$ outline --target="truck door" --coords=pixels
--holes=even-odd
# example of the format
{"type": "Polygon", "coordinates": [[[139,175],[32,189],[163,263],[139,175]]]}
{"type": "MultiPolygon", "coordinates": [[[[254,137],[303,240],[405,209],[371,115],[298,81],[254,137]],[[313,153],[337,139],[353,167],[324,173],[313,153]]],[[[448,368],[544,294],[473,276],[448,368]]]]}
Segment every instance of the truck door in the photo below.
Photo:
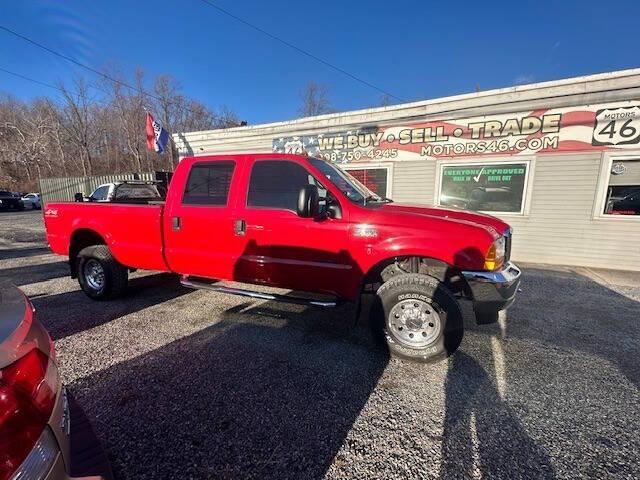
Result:
{"type": "Polygon", "coordinates": [[[236,211],[236,221],[244,227],[239,236],[244,240],[244,249],[236,265],[234,276],[239,281],[258,283],[304,291],[329,293],[346,296],[357,275],[355,264],[348,253],[348,218],[302,218],[297,215],[297,206],[299,191],[304,185],[315,184],[319,186],[321,198],[329,194],[320,182],[311,175],[304,164],[294,159],[260,159],[251,160],[247,190],[236,211]]]}
{"type": "Polygon", "coordinates": [[[177,185],[185,185],[176,191],[172,191],[167,199],[167,209],[164,216],[165,252],[167,262],[172,271],[183,274],[219,279],[232,279],[235,262],[243,246],[237,242],[233,232],[233,213],[237,187],[234,181],[239,175],[241,157],[227,160],[197,161],[191,165],[187,178],[173,178],[177,185]]]}

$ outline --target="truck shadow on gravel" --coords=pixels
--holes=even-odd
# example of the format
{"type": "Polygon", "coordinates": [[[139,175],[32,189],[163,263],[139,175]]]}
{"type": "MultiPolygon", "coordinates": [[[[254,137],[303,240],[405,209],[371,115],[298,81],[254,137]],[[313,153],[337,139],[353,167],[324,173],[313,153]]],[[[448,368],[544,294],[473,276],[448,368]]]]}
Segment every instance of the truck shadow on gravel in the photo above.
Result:
{"type": "MultiPolygon", "coordinates": [[[[562,349],[575,350],[600,357],[612,363],[631,382],[640,389],[640,302],[578,273],[570,271],[556,271],[545,269],[527,268],[523,286],[523,292],[509,311],[515,320],[507,325],[506,335],[512,337],[529,337],[562,349]]],[[[635,295],[640,295],[640,291],[635,287],[635,295]]],[[[618,287],[623,291],[633,289],[618,287]]]]}
{"type": "Polygon", "coordinates": [[[640,326],[640,303],[635,300],[577,273],[525,267],[521,294],[509,311],[503,332],[499,325],[479,326],[466,324],[466,337],[460,350],[450,359],[445,386],[446,409],[443,434],[440,479],[469,478],[479,474],[484,478],[553,478],[557,475],[591,478],[607,476],[634,477],[631,459],[621,456],[615,444],[607,444],[607,438],[620,437],[620,431],[608,423],[590,427],[586,412],[597,409],[603,418],[628,417],[629,412],[620,409],[606,397],[628,398],[628,387],[616,379],[602,385],[592,369],[600,362],[611,363],[632,385],[639,386],[640,326]],[[557,438],[550,443],[554,431],[563,431],[562,446],[557,438]],[[549,450],[556,452],[552,465],[549,450]]]}
{"type": "MultiPolygon", "coordinates": [[[[127,295],[121,299],[105,302],[99,302],[89,299],[80,289],[58,294],[33,297],[31,300],[38,312],[42,312],[38,318],[48,330],[53,340],[57,340],[107,323],[124,316],[193,292],[181,286],[176,275],[161,273],[130,279],[127,295]]],[[[68,282],[78,282],[69,278],[68,282]]]]}
{"type": "Polygon", "coordinates": [[[269,302],[259,306],[244,304],[228,309],[219,323],[149,353],[72,383],[69,387],[90,416],[97,418],[97,430],[110,454],[116,478],[237,478],[318,479],[323,477],[377,383],[388,361],[387,355],[333,331],[338,319],[330,319],[320,327],[315,313],[304,310],[286,311],[269,302]],[[328,332],[326,337],[322,338],[320,330],[328,332]]]}
{"type": "Polygon", "coordinates": [[[8,279],[17,286],[21,286],[69,276],[69,263],[64,261],[51,262],[7,268],[0,268],[0,278],[8,279]]]}
{"type": "Polygon", "coordinates": [[[18,248],[0,249],[0,260],[4,260],[16,258],[22,258],[36,256],[51,253],[51,250],[47,247],[26,247],[24,248],[18,248]]]}
{"type": "Polygon", "coordinates": [[[509,480],[517,478],[538,479],[550,479],[556,477],[548,455],[526,431],[518,417],[502,399],[489,374],[474,358],[460,350],[449,361],[449,368],[445,385],[446,403],[442,448],[442,461],[440,471],[440,479],[474,478],[480,472],[481,478],[502,479],[509,480]]]}
{"type": "MultiPolygon", "coordinates": [[[[353,329],[351,306],[343,306],[332,312],[268,302],[258,304],[246,302],[227,309],[216,324],[153,351],[71,383],[69,387],[96,424],[99,435],[109,451],[116,478],[323,478],[388,364],[388,355],[359,328],[353,329]]],[[[558,462],[565,474],[573,470],[597,472],[603,458],[567,448],[571,455],[555,457],[552,466],[547,428],[566,431],[567,413],[561,409],[566,394],[571,411],[580,416],[580,399],[585,393],[565,377],[554,380],[565,386],[561,393],[548,379],[564,373],[553,369],[559,355],[555,351],[546,364],[545,347],[562,351],[579,350],[613,363],[633,383],[638,386],[638,302],[576,274],[551,274],[546,270],[526,269],[522,294],[510,311],[503,342],[499,326],[468,326],[467,335],[460,350],[449,360],[445,381],[444,431],[442,435],[440,479],[465,478],[479,472],[485,478],[555,478],[558,462]],[[497,383],[496,341],[504,343],[502,363],[505,397],[497,383]]],[[[158,279],[159,283],[114,304],[135,310],[159,302],[163,292],[175,290],[158,279]]],[[[121,315],[106,314],[101,323],[121,315]]],[[[56,305],[63,310],[65,302],[63,297],[56,305]]]]}

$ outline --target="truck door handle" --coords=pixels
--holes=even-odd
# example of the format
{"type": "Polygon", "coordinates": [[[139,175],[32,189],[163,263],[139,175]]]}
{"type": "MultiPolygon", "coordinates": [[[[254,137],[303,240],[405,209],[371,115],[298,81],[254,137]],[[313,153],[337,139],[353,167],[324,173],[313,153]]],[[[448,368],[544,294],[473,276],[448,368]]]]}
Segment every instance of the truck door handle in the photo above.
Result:
{"type": "Polygon", "coordinates": [[[236,235],[243,236],[246,234],[246,224],[245,220],[241,219],[239,219],[234,221],[234,232],[236,235]]]}
{"type": "Polygon", "coordinates": [[[173,216],[172,219],[172,230],[175,231],[180,231],[181,229],[181,221],[180,217],[176,216],[173,216]]]}

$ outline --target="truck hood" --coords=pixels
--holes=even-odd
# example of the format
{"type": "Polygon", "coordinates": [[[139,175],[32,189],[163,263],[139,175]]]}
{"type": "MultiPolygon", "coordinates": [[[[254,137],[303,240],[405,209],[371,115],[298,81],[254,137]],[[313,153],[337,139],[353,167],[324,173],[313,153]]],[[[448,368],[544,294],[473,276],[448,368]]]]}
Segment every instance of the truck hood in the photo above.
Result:
{"type": "Polygon", "coordinates": [[[488,215],[460,209],[415,204],[395,203],[385,203],[380,209],[382,212],[390,214],[398,214],[396,213],[415,215],[425,217],[444,219],[467,224],[483,228],[488,231],[495,237],[500,236],[505,230],[509,228],[508,224],[498,218],[488,215]]]}

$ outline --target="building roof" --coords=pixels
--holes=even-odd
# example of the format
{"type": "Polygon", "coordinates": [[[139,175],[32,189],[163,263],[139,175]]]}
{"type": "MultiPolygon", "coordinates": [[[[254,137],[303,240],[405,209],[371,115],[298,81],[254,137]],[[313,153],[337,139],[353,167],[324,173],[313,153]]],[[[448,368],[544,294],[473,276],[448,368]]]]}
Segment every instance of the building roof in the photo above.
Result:
{"type": "Polygon", "coordinates": [[[180,151],[192,154],[195,149],[204,150],[204,146],[221,143],[242,144],[249,138],[272,137],[290,134],[307,134],[336,131],[369,124],[382,125],[404,121],[428,120],[436,117],[449,119],[549,108],[575,106],[640,98],[640,68],[509,87],[394,105],[320,115],[285,121],[214,130],[179,133],[172,135],[180,151]]]}

